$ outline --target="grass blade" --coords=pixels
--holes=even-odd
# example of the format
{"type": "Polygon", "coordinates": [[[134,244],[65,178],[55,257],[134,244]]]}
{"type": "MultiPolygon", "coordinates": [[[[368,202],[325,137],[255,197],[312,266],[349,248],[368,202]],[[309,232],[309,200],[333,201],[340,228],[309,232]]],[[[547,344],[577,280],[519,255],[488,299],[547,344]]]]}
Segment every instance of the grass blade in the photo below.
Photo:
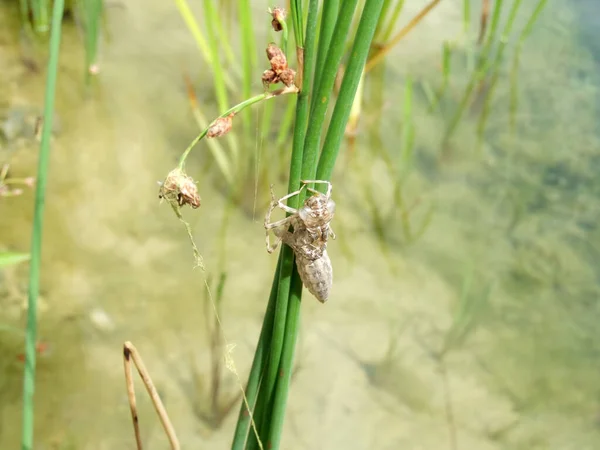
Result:
{"type": "Polygon", "coordinates": [[[511,129],[514,130],[516,123],[516,112],[518,108],[518,88],[517,84],[518,80],[517,76],[518,72],[520,56],[524,42],[530,34],[534,25],[545,6],[546,6],[547,0],[540,0],[529,19],[520,35],[513,59],[513,61],[510,76],[510,104],[509,108],[510,124],[511,129]]]}
{"type": "Polygon", "coordinates": [[[27,323],[25,342],[25,365],[23,383],[22,450],[33,450],[35,374],[36,368],[37,312],[37,303],[39,292],[41,261],[41,248],[46,186],[50,152],[50,141],[52,129],[55,94],[61,34],[61,27],[64,5],[64,0],[55,0],[53,6],[46,87],[44,109],[44,123],[42,131],[38,166],[31,246],[31,259],[30,266],[27,323]]]}
{"type": "Polygon", "coordinates": [[[521,4],[521,0],[515,0],[509,13],[509,17],[506,24],[493,62],[491,66],[495,72],[489,82],[483,105],[482,112],[478,121],[477,130],[479,138],[483,138],[484,133],[491,106],[491,103],[500,72],[500,66],[513,25],[519,8],[521,4]]]}

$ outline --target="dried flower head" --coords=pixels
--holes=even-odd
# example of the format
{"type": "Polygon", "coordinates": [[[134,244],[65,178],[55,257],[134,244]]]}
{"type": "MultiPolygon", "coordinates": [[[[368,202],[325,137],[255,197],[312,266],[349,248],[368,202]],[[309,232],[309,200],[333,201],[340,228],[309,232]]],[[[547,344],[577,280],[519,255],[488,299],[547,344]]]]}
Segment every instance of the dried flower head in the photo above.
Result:
{"type": "Polygon", "coordinates": [[[295,83],[295,78],[296,72],[292,69],[288,68],[284,70],[279,75],[280,82],[281,81],[285,86],[289,87],[293,86],[295,83]]]}
{"type": "Polygon", "coordinates": [[[276,73],[273,70],[270,69],[263,71],[262,80],[265,89],[268,89],[269,85],[274,83],[277,82],[278,78],[276,73]]]}
{"type": "Polygon", "coordinates": [[[266,50],[267,56],[271,65],[272,70],[277,74],[280,74],[283,70],[287,69],[287,59],[285,55],[281,49],[274,43],[270,43],[266,50]]]}
{"type": "Polygon", "coordinates": [[[281,22],[285,21],[286,13],[285,9],[277,7],[268,10],[268,12],[273,18],[272,22],[271,23],[274,30],[274,31],[278,32],[282,30],[282,27],[281,22]]]}
{"type": "Polygon", "coordinates": [[[229,132],[232,128],[232,120],[235,114],[236,113],[232,113],[225,117],[221,117],[215,120],[211,125],[208,130],[207,134],[207,138],[213,138],[222,136],[229,132]]]}
{"type": "Polygon", "coordinates": [[[161,185],[159,192],[159,198],[164,198],[173,206],[183,206],[186,204],[190,205],[194,209],[199,207],[201,201],[196,184],[193,179],[180,169],[178,168],[171,171],[167,176],[165,180],[161,185]]]}

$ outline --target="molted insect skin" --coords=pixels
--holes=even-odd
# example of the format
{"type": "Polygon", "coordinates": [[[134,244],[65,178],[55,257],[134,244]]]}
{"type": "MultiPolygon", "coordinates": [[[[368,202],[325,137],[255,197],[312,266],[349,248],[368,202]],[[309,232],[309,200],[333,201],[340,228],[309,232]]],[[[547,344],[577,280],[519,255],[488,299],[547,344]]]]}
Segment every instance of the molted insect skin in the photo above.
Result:
{"type": "Polygon", "coordinates": [[[330,259],[326,250],[324,250],[320,258],[313,260],[307,259],[298,252],[296,252],[296,261],[299,274],[304,285],[321,303],[325,303],[328,299],[333,280],[333,273],[330,259]]]}

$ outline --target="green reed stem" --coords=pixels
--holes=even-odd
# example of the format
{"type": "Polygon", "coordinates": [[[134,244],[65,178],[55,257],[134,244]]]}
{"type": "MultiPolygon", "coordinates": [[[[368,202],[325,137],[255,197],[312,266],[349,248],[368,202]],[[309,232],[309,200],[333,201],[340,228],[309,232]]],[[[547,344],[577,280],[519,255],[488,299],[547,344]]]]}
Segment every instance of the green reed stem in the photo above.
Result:
{"type": "Polygon", "coordinates": [[[510,107],[509,105],[510,126],[513,131],[516,124],[516,112],[518,108],[518,71],[521,52],[525,41],[531,33],[534,25],[545,6],[546,6],[547,0],[539,0],[539,1],[519,37],[514,56],[510,76],[510,107]]]}
{"type": "Polygon", "coordinates": [[[356,6],[358,0],[346,0],[342,4],[336,21],[330,46],[327,52],[327,57],[323,66],[317,67],[316,72],[320,73],[320,81],[317,92],[312,97],[310,116],[306,139],[303,152],[302,179],[314,179],[317,163],[322,129],[337,73],[344,51],[345,44],[356,6]]]}
{"type": "MultiPolygon", "coordinates": [[[[261,437],[265,442],[273,432],[272,421],[279,419],[275,415],[274,403],[279,376],[280,364],[285,337],[289,333],[286,329],[292,275],[294,271],[294,255],[292,249],[285,244],[281,249],[282,257],[282,266],[279,281],[279,291],[275,314],[270,358],[264,382],[264,391],[261,385],[261,395],[265,400],[265,414],[261,423],[261,437]]],[[[308,9],[307,26],[305,35],[306,39],[304,49],[304,69],[303,84],[301,94],[308,95],[312,81],[310,76],[313,72],[316,59],[316,41],[318,10],[318,0],[310,0],[308,9]]],[[[292,161],[290,169],[289,192],[297,189],[300,184],[300,175],[304,173],[302,156],[292,154],[292,161]]],[[[296,208],[299,200],[296,196],[288,200],[288,206],[296,208]]],[[[285,411],[277,411],[277,414],[284,415],[285,411]]],[[[303,125],[303,121],[299,121],[298,127],[303,125]]],[[[293,152],[298,152],[298,148],[294,148],[293,152]]],[[[269,444],[269,448],[277,448],[269,444]]],[[[304,134],[303,130],[299,133],[304,134]]],[[[304,144],[304,152],[306,148],[304,144]]]]}
{"type": "MultiPolygon", "coordinates": [[[[329,0],[324,2],[321,17],[321,23],[318,41],[318,47],[316,63],[316,67],[319,68],[324,67],[327,56],[329,47],[339,11],[340,1],[338,0],[329,0]]],[[[313,92],[317,92],[321,77],[321,70],[315,70],[313,86],[313,92]]]]}
{"type": "Polygon", "coordinates": [[[64,7],[64,0],[54,0],[52,16],[44,109],[44,122],[42,130],[36,187],[34,213],[32,230],[28,304],[25,344],[25,364],[23,380],[22,449],[23,450],[32,450],[34,437],[34,403],[36,360],[37,323],[37,304],[39,292],[41,261],[41,249],[46,186],[50,154],[50,142],[52,130],[53,116],[61,33],[61,24],[64,7]]]}
{"type": "Polygon", "coordinates": [[[327,132],[317,170],[316,178],[322,180],[329,180],[332,174],[351,109],[361,76],[368,54],[382,7],[383,0],[372,0],[365,3],[349,60],[327,132]]]}
{"type": "MultiPolygon", "coordinates": [[[[276,301],[277,297],[280,268],[282,258],[280,254],[276,269],[264,318],[258,342],[245,391],[246,398],[251,408],[255,406],[262,375],[263,375],[267,364],[270,348],[276,301]]],[[[243,450],[249,429],[251,415],[244,402],[242,402],[234,435],[232,446],[232,450],[243,450]]]]}
{"type": "MultiPolygon", "coordinates": [[[[300,309],[302,286],[297,270],[294,270],[291,282],[289,301],[286,321],[284,346],[282,350],[281,361],[278,372],[280,376],[276,386],[275,397],[270,423],[270,429],[266,446],[271,449],[279,449],[293,367],[295,348],[297,339],[300,317],[300,309]]],[[[359,80],[367,58],[370,46],[382,8],[383,0],[372,0],[365,3],[350,60],[335,107],[332,122],[336,119],[336,126],[342,129],[335,128],[340,134],[338,142],[339,147],[359,80]],[[336,114],[340,101],[346,102],[345,120],[341,113],[336,114]]],[[[309,44],[312,38],[311,34],[316,35],[316,10],[319,3],[315,0],[311,0],[309,8],[308,22],[306,36],[307,40],[305,60],[314,58],[314,46],[309,44]]],[[[302,175],[315,173],[314,167],[303,165],[311,162],[311,159],[303,159],[302,175]]],[[[325,146],[321,158],[326,155],[325,151],[337,154],[338,149],[331,146],[334,140],[330,138],[330,147],[325,146]]],[[[327,82],[323,72],[321,86],[327,82]]],[[[333,133],[330,125],[328,136],[333,133]]],[[[315,132],[320,133],[320,126],[315,132]]],[[[311,138],[309,133],[305,139],[311,138]]],[[[336,161],[333,157],[331,165],[336,161]]],[[[331,175],[332,165],[328,175],[331,175]]],[[[340,22],[341,16],[337,17],[340,22]]],[[[342,8],[346,7],[345,3],[342,8]]]]}

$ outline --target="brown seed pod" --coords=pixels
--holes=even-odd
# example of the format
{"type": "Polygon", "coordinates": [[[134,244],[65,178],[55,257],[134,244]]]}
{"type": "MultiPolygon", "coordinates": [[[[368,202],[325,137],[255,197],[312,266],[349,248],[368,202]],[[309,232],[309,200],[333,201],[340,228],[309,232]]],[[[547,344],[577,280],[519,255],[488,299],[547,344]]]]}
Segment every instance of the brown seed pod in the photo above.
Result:
{"type": "Polygon", "coordinates": [[[173,205],[183,206],[186,204],[190,205],[194,209],[199,207],[201,202],[196,183],[194,182],[193,178],[187,175],[180,169],[173,169],[167,176],[165,180],[161,185],[159,192],[159,198],[163,198],[173,205]]]}
{"type": "Polygon", "coordinates": [[[273,70],[269,69],[263,72],[262,79],[263,84],[267,87],[271,84],[277,82],[277,75],[273,70]]]}
{"type": "Polygon", "coordinates": [[[283,70],[279,76],[280,81],[289,88],[295,84],[295,78],[296,72],[292,69],[288,68],[284,70],[283,70]]]}
{"type": "Polygon", "coordinates": [[[285,19],[286,13],[285,9],[277,7],[268,10],[269,14],[273,17],[273,19],[271,23],[274,30],[274,31],[278,32],[282,30],[283,29],[281,24],[285,19]]]}
{"type": "Polygon", "coordinates": [[[277,74],[279,74],[287,68],[287,59],[285,55],[281,49],[274,43],[270,43],[266,50],[267,56],[270,62],[272,70],[277,74]]]}
{"type": "Polygon", "coordinates": [[[221,117],[217,119],[212,123],[207,132],[207,138],[213,138],[222,136],[227,133],[232,129],[232,120],[235,114],[236,113],[232,113],[225,117],[221,117]]]}

